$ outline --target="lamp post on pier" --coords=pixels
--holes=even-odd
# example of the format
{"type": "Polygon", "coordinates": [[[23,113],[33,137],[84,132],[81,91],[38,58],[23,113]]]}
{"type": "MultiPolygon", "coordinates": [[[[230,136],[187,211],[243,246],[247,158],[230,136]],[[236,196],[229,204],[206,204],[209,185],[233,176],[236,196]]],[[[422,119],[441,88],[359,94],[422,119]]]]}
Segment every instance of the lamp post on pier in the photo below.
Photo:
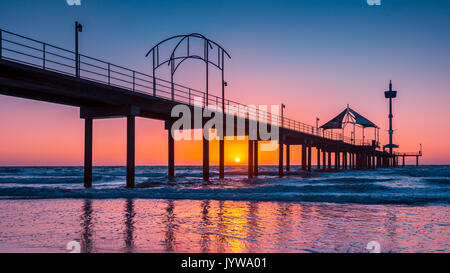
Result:
{"type": "Polygon", "coordinates": [[[77,23],[79,22],[77,20],[75,23],[75,60],[76,64],[75,68],[76,70],[76,74],[75,72],[76,77],[80,77],[80,64],[79,47],[79,43],[78,34],[80,31],[81,33],[83,28],[81,24],[77,23]]]}
{"type": "Polygon", "coordinates": [[[317,116],[316,118],[316,127],[317,135],[319,135],[319,125],[318,124],[320,120],[317,116]]]}

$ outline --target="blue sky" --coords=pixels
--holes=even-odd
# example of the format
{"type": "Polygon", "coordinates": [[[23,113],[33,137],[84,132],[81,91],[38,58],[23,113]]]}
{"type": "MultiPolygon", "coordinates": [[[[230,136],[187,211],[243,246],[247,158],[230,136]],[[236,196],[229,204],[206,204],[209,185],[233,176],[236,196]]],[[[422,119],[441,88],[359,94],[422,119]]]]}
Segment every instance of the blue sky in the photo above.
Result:
{"type": "MultiPolygon", "coordinates": [[[[447,105],[450,98],[450,53],[450,0],[381,0],[381,6],[368,6],[365,0],[235,1],[192,1],[83,0],[80,7],[68,6],[65,0],[1,0],[0,5],[0,28],[28,36],[69,49],[74,47],[73,24],[76,19],[85,26],[80,38],[80,50],[84,54],[150,73],[150,60],[143,57],[155,43],[171,35],[198,32],[219,43],[231,53],[232,58],[227,64],[226,78],[228,82],[227,97],[251,104],[287,104],[287,116],[314,125],[316,115],[323,121],[333,116],[349,104],[383,128],[387,127],[387,105],[382,93],[391,78],[400,93],[395,108],[397,112],[395,124],[399,141],[410,138],[405,148],[409,150],[428,140],[438,154],[450,154],[450,144],[443,147],[438,145],[446,141],[445,135],[428,136],[427,132],[435,131],[443,124],[449,124],[450,111],[447,105]]],[[[192,67],[177,75],[177,81],[202,87],[203,79],[194,75],[198,71],[192,67]]],[[[1,97],[0,106],[8,104],[8,99],[1,97]]]]}

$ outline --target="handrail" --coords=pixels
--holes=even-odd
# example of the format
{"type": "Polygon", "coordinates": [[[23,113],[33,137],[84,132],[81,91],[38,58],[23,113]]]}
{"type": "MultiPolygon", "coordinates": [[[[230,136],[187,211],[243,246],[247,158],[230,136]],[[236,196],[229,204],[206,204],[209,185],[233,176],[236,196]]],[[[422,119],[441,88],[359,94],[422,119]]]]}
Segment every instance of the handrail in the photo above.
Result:
{"type": "Polygon", "coordinates": [[[421,156],[423,155],[419,152],[394,152],[393,155],[398,156],[421,156]]]}
{"type": "MultiPolygon", "coordinates": [[[[206,107],[206,93],[177,83],[173,83],[173,89],[170,81],[154,77],[150,75],[95,58],[79,54],[79,72],[80,78],[108,85],[126,89],[130,91],[144,93],[194,106],[193,97],[200,97],[202,101],[202,108],[206,107]],[[174,97],[170,96],[174,89],[174,97]]],[[[76,53],[72,51],[4,30],[0,29],[0,58],[51,71],[62,73],[66,75],[76,76],[76,53]],[[41,46],[26,44],[21,41],[17,41],[18,38],[41,46]]],[[[254,108],[250,108],[246,105],[225,98],[225,113],[236,109],[238,116],[244,117],[248,111],[248,118],[259,120],[264,116],[267,124],[272,124],[272,120],[276,120],[276,125],[282,128],[346,143],[363,146],[370,146],[370,143],[352,139],[343,135],[321,129],[305,123],[254,108]]],[[[207,104],[211,106],[216,106],[219,112],[222,108],[222,98],[214,95],[209,94],[207,104]]]]}

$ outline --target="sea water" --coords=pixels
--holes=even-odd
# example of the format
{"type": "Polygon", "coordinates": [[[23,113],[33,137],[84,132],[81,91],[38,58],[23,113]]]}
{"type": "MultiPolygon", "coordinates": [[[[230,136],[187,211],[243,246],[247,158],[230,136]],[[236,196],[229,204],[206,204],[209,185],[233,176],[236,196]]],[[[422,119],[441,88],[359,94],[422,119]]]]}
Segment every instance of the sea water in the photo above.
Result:
{"type": "Polygon", "coordinates": [[[125,189],[125,167],[93,167],[93,186],[90,190],[83,187],[83,167],[0,167],[0,252],[68,252],[67,245],[71,242],[79,243],[81,252],[369,252],[368,243],[375,241],[380,247],[381,252],[450,252],[450,166],[422,166],[418,168],[412,166],[364,171],[302,173],[297,166],[292,166],[293,172],[282,178],[277,178],[277,166],[261,166],[259,178],[247,179],[246,167],[226,167],[226,179],[218,180],[218,169],[213,167],[211,172],[212,180],[206,183],[202,179],[202,167],[176,167],[176,179],[167,179],[167,167],[144,166],[136,168],[136,189],[125,189]]]}

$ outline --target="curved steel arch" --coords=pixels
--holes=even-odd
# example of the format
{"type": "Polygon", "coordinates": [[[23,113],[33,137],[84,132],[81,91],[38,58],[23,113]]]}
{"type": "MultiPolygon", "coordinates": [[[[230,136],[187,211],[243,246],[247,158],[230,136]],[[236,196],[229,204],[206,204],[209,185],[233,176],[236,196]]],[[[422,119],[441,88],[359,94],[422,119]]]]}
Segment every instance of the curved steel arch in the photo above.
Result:
{"type": "Polygon", "coordinates": [[[224,96],[224,88],[226,84],[224,80],[224,68],[225,56],[231,59],[231,55],[219,44],[207,38],[203,35],[198,33],[190,33],[192,34],[180,35],[176,35],[162,40],[150,49],[145,56],[147,57],[152,53],[153,61],[153,92],[156,96],[156,69],[167,63],[167,65],[171,67],[171,89],[172,101],[174,98],[174,83],[173,78],[175,73],[181,64],[188,59],[196,59],[204,61],[206,66],[206,92],[205,105],[208,105],[209,83],[209,63],[222,71],[222,107],[224,112],[225,99],[224,96]],[[180,39],[173,48],[169,58],[160,62],[159,48],[162,44],[175,39],[180,39]],[[190,38],[196,38],[204,41],[203,49],[204,51],[204,56],[195,55],[191,55],[190,50],[190,38]],[[213,49],[213,45],[217,47],[217,51],[218,55],[217,60],[217,64],[209,59],[209,49],[213,49]],[[187,54],[183,56],[176,56],[177,50],[185,40],[187,43],[187,54]],[[177,64],[177,60],[180,60],[177,64]]]}
{"type": "MultiPolygon", "coordinates": [[[[173,59],[175,61],[181,59],[181,61],[177,64],[175,66],[175,71],[181,62],[183,62],[187,59],[197,59],[201,60],[205,62],[204,58],[198,55],[190,55],[188,58],[187,56],[181,57],[175,57],[171,59],[169,59],[163,62],[159,63],[159,65],[155,67],[156,69],[165,64],[171,65],[170,64],[170,63],[173,59]]],[[[210,61],[207,63],[211,64],[216,67],[220,70],[222,68],[215,63],[210,61]]]]}
{"type": "Polygon", "coordinates": [[[203,35],[198,33],[190,33],[192,34],[177,35],[167,38],[161,41],[151,48],[145,56],[146,57],[160,45],[170,40],[178,38],[183,38],[179,41],[186,39],[184,38],[193,37],[200,38],[208,41],[209,44],[212,44],[211,43],[215,45],[219,48],[224,51],[227,56],[231,59],[231,55],[219,44],[207,38],[203,35]]]}

